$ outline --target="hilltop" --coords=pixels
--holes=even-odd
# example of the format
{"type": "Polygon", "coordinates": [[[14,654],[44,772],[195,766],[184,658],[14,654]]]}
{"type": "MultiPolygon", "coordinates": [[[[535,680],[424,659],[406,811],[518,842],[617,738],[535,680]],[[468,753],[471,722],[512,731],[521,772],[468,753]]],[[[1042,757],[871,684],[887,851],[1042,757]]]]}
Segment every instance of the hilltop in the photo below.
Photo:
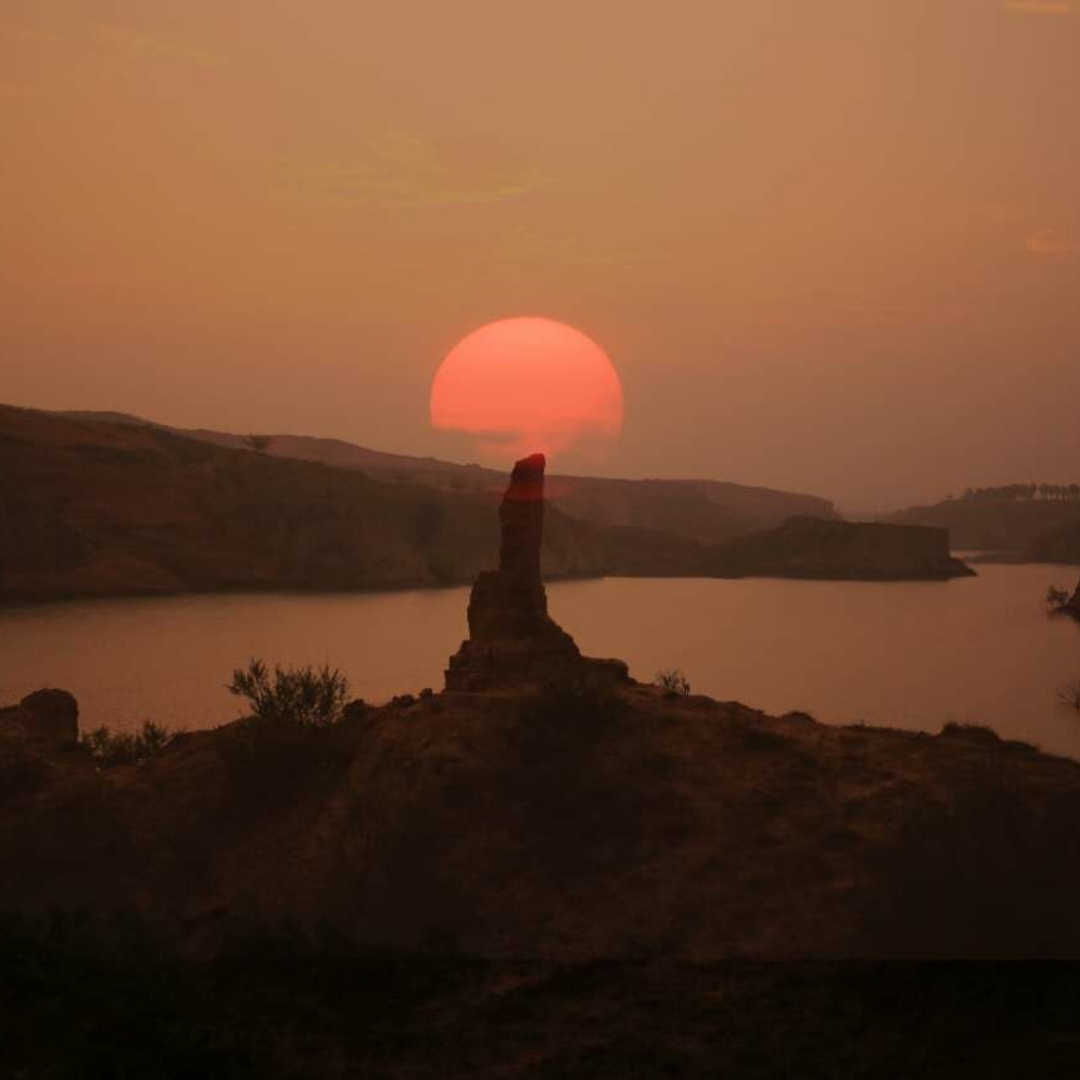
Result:
{"type": "Polygon", "coordinates": [[[29,780],[6,793],[0,815],[0,854],[6,910],[130,911],[153,922],[187,955],[214,956],[245,935],[296,927],[303,942],[330,929],[354,950],[415,955],[447,943],[464,956],[564,960],[660,955],[689,959],[936,955],[1080,955],[1071,902],[1080,879],[1074,844],[1080,808],[1080,766],[976,730],[952,729],[937,737],[869,728],[826,727],[803,715],[771,717],[743,706],[630,685],[609,696],[587,690],[556,711],[553,698],[516,688],[480,694],[444,693],[371,709],[324,732],[252,736],[242,721],[211,732],[183,734],[148,764],[99,770],[83,750],[0,752],[7,773],[15,761],[29,780]]]}

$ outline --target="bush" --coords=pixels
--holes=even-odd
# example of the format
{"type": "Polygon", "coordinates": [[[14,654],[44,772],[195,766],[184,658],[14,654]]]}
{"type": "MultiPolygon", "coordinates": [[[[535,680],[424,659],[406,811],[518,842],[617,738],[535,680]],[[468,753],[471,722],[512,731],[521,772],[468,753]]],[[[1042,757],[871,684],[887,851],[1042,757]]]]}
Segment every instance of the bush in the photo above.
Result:
{"type": "Polygon", "coordinates": [[[1059,703],[1064,706],[1072,709],[1080,715],[1080,679],[1075,679],[1058,688],[1056,696],[1059,703]]]}
{"type": "Polygon", "coordinates": [[[1052,610],[1056,610],[1062,608],[1069,602],[1070,598],[1069,592],[1054,585],[1052,585],[1047,588],[1046,599],[1047,607],[1052,610]]]}
{"type": "Polygon", "coordinates": [[[246,697],[253,714],[236,726],[220,743],[219,752],[225,767],[227,787],[256,814],[269,807],[286,805],[308,787],[331,784],[350,759],[337,736],[348,738],[348,725],[338,724],[347,716],[353,718],[363,715],[367,708],[362,701],[348,702],[348,682],[338,669],[305,667],[296,669],[275,665],[272,675],[262,660],[252,659],[246,670],[236,669],[227,688],[235,695],[246,697]]]}
{"type": "Polygon", "coordinates": [[[142,764],[166,746],[172,737],[172,733],[166,728],[147,719],[136,733],[112,733],[107,726],[101,726],[82,738],[83,744],[87,746],[94,758],[107,767],[128,764],[142,764]]]}
{"type": "Polygon", "coordinates": [[[341,719],[348,696],[348,681],[338,669],[324,665],[320,670],[309,666],[293,669],[275,665],[272,680],[267,666],[260,659],[251,659],[246,670],[235,669],[227,688],[232,694],[247,698],[255,717],[267,722],[294,723],[302,726],[325,727],[341,719]]]}
{"type": "Polygon", "coordinates": [[[690,684],[684,673],[678,669],[663,669],[657,672],[654,683],[668,694],[680,696],[688,696],[691,692],[690,684]]]}

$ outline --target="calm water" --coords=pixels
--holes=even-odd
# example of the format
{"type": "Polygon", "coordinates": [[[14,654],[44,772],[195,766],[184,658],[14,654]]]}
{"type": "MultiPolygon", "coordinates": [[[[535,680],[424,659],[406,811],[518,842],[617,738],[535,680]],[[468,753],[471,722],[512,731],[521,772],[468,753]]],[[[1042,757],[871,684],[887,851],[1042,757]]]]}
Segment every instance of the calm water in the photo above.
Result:
{"type": "MultiPolygon", "coordinates": [[[[1080,719],[1054,702],[1055,688],[1080,674],[1080,625],[1046,618],[1041,601],[1048,583],[1075,584],[1076,569],[1039,566],[981,566],[979,577],[946,583],[880,584],[823,582],[615,579],[549,585],[550,610],[590,655],[622,657],[638,679],[649,680],[661,666],[685,670],[695,691],[777,712],[801,709],[829,722],[863,721],[936,732],[948,719],[987,723],[1005,736],[1033,741],[1048,750],[1080,757],[1080,719]]],[[[132,726],[148,716],[178,729],[212,726],[239,716],[238,702],[223,689],[233,667],[254,655],[293,664],[328,661],[347,672],[356,694],[374,702],[427,686],[439,688],[446,659],[465,635],[466,588],[391,594],[315,596],[268,595],[119,600],[0,609],[0,702],[7,703],[45,684],[69,689],[79,698],[84,725],[132,726]]]]}

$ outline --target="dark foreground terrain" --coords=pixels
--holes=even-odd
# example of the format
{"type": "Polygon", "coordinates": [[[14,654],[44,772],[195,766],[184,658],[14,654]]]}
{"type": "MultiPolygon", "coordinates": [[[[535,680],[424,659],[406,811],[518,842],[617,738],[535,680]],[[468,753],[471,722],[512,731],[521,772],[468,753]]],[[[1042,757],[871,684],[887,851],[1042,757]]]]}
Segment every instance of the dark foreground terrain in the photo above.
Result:
{"type": "Polygon", "coordinates": [[[1071,1076],[1080,1044],[1080,974],[1075,966],[985,961],[1080,958],[1080,766],[974,728],[948,728],[936,737],[863,727],[837,728],[647,687],[555,678],[538,686],[404,698],[379,708],[356,707],[326,729],[251,720],[177,738],[142,764],[108,764],[74,741],[56,694],[0,714],[0,1075],[21,1077],[438,1077],[1071,1076]]]}
{"type": "Polygon", "coordinates": [[[327,729],[252,720],[178,737],[144,764],[102,765],[83,744],[34,742],[13,709],[0,713],[0,904],[7,913],[82,912],[96,917],[121,911],[148,924],[179,957],[219,958],[245,937],[288,929],[298,942],[317,947],[326,935],[357,951],[569,962],[631,957],[687,960],[841,958],[1080,958],[1080,766],[978,729],[950,727],[936,737],[865,727],[830,727],[798,714],[774,718],[744,707],[633,685],[615,690],[574,680],[537,689],[444,693],[358,710],[327,729]]]}
{"type": "Polygon", "coordinates": [[[17,942],[9,935],[4,944],[8,964],[0,982],[0,1075],[31,1078],[358,1077],[385,1080],[460,1077],[607,1080],[732,1077],[939,1078],[946,1080],[1074,1076],[1079,1043],[1080,973],[1073,965],[973,965],[601,962],[559,966],[523,962],[282,960],[173,966],[150,960],[104,963],[56,951],[56,941],[17,942]]]}

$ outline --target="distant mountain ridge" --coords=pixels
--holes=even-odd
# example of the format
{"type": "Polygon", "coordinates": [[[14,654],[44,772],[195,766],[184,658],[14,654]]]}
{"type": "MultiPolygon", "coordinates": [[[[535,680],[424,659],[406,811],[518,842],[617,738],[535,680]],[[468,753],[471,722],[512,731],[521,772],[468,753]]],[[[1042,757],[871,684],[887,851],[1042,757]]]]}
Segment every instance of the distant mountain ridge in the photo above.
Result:
{"type": "MultiPolygon", "coordinates": [[[[548,502],[572,516],[600,525],[655,529],[707,544],[779,525],[793,515],[840,519],[832,503],[824,498],[714,480],[615,479],[552,475],[548,479],[548,502]]],[[[376,478],[425,484],[450,492],[475,492],[498,498],[506,482],[503,472],[473,464],[464,465],[427,457],[414,457],[369,449],[343,440],[308,436],[267,434],[271,441],[264,452],[269,456],[295,459],[362,471],[376,478]]],[[[55,414],[75,419],[150,426],[225,448],[246,450],[250,436],[205,429],[180,429],[121,413],[100,413],[81,411],[55,414]]]]}
{"type": "MultiPolygon", "coordinates": [[[[396,476],[385,468],[363,469],[234,447],[132,420],[85,418],[0,405],[0,601],[240,590],[369,590],[464,584],[497,561],[491,525],[501,491],[481,478],[473,487],[459,481],[471,468],[454,465],[428,483],[419,470],[396,476]]],[[[694,577],[760,576],[880,579],[937,579],[963,572],[948,556],[948,537],[942,530],[851,524],[832,518],[780,515],[793,504],[829,505],[822,501],[742,488],[742,517],[701,493],[707,482],[616,481],[564,478],[570,486],[547,507],[542,562],[547,579],[610,576],[694,577]],[[596,517],[575,516],[566,506],[593,513],[596,517]],[[747,523],[765,519],[769,524],[750,530],[747,523]]],[[[344,444],[350,456],[367,452],[344,444]]]]}
{"type": "MultiPolygon", "coordinates": [[[[1029,544],[1023,553],[1026,559],[1036,562],[1071,564],[1080,564],[1080,515],[1074,518],[1043,531],[1029,544]]],[[[1074,607],[1080,611],[1080,599],[1074,597],[1074,607]]]]}
{"type": "Polygon", "coordinates": [[[990,553],[990,557],[1005,561],[1059,562],[1080,563],[1080,502],[1073,499],[1048,499],[1002,497],[982,497],[951,499],[932,505],[914,507],[885,516],[882,520],[894,524],[933,526],[948,529],[955,550],[990,553]]]}
{"type": "MultiPolygon", "coordinates": [[[[218,446],[151,425],[73,418],[0,405],[0,600],[233,590],[368,590],[463,584],[495,561],[491,524],[495,501],[479,491],[450,492],[415,482],[378,479],[358,470],[218,446]]],[[[544,551],[545,572],[556,578],[630,574],[678,575],[708,573],[707,546],[656,530],[600,526],[573,518],[552,507],[544,551]]]]}

